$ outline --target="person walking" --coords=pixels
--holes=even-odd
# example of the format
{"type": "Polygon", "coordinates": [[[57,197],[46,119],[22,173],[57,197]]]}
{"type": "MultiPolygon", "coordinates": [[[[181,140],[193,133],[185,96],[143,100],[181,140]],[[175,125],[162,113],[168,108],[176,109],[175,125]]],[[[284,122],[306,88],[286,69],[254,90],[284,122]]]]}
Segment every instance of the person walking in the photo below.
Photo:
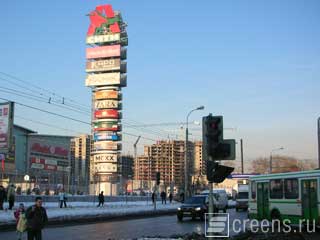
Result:
{"type": "Polygon", "coordinates": [[[104,193],[102,190],[98,197],[99,203],[97,207],[103,206],[102,207],[104,206],[104,200],[105,202],[104,197],[104,193]]]}
{"type": "Polygon", "coordinates": [[[9,203],[9,208],[7,209],[12,210],[13,206],[14,206],[15,198],[15,188],[14,184],[10,184],[8,188],[7,194],[7,198],[9,199],[7,199],[9,203]]]}
{"type": "Polygon", "coordinates": [[[27,226],[27,230],[28,240],[42,240],[42,230],[46,224],[47,224],[48,220],[47,214],[45,208],[42,207],[42,198],[40,197],[36,197],[35,200],[35,204],[27,209],[26,212],[27,226]]]}
{"type": "Polygon", "coordinates": [[[152,195],[152,201],[154,205],[155,202],[155,192],[153,192],[152,195]]]}
{"type": "Polygon", "coordinates": [[[0,210],[4,210],[3,205],[3,204],[5,201],[7,197],[6,195],[6,191],[4,187],[1,185],[0,186],[0,210]]]}
{"type": "Polygon", "coordinates": [[[173,197],[172,191],[171,193],[170,191],[169,197],[170,205],[172,203],[173,197]]]}
{"type": "Polygon", "coordinates": [[[161,199],[162,203],[163,205],[164,203],[164,194],[165,194],[163,190],[160,194],[161,199]]]}
{"type": "Polygon", "coordinates": [[[27,221],[25,215],[25,208],[23,203],[20,203],[19,208],[14,212],[14,216],[16,220],[17,226],[16,225],[17,233],[18,240],[21,240],[23,236],[23,233],[26,231],[27,227],[27,221]]]}
{"type": "Polygon", "coordinates": [[[163,194],[164,202],[166,206],[167,195],[166,191],[164,191],[163,194]]]}
{"type": "Polygon", "coordinates": [[[65,189],[62,189],[59,194],[60,208],[62,208],[64,204],[65,209],[66,207],[67,209],[66,198],[67,200],[66,195],[66,194],[64,190],[65,189]]]}

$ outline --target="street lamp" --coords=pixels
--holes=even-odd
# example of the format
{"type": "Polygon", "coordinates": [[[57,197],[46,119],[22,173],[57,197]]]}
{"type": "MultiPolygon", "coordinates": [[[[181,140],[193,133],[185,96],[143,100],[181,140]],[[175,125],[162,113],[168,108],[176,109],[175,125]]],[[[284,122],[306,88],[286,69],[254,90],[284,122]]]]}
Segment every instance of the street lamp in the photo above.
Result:
{"type": "Polygon", "coordinates": [[[202,106],[198,106],[200,107],[194,109],[189,112],[186,118],[186,126],[185,143],[185,152],[184,156],[185,160],[184,164],[185,182],[184,190],[185,198],[187,198],[189,194],[189,190],[188,186],[189,182],[189,178],[188,169],[189,171],[188,160],[188,125],[189,117],[193,111],[202,110],[206,107],[202,106]]]}
{"type": "Polygon", "coordinates": [[[272,160],[272,155],[275,151],[279,151],[285,149],[282,147],[274,149],[270,152],[270,158],[269,167],[269,171],[270,175],[272,172],[272,164],[273,158],[272,160]]]}

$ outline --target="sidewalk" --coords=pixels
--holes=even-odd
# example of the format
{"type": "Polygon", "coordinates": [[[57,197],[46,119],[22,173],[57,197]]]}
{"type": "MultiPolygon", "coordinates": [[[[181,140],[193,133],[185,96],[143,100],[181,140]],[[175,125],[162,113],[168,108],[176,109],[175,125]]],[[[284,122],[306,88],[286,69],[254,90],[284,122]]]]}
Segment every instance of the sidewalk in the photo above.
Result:
{"type": "MultiPolygon", "coordinates": [[[[47,210],[49,220],[49,224],[59,224],[101,221],[105,221],[110,219],[136,217],[151,216],[169,214],[174,214],[180,203],[175,203],[164,205],[161,204],[161,202],[157,202],[157,208],[156,212],[150,202],[140,202],[106,202],[104,207],[96,207],[97,203],[87,202],[70,202],[69,207],[60,209],[57,203],[47,203],[43,205],[47,210]]],[[[15,227],[15,220],[13,214],[14,211],[6,210],[8,211],[0,211],[0,229],[11,229],[15,227]]],[[[31,206],[33,203],[25,203],[25,207],[31,206]]],[[[18,206],[19,202],[15,204],[18,206]]]]}

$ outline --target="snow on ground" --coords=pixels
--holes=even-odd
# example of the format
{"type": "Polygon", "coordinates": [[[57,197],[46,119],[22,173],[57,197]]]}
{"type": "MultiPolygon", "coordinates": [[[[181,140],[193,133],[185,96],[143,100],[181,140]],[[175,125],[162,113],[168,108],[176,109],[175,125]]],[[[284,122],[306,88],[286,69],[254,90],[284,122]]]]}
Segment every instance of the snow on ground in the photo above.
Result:
{"type": "MultiPolygon", "coordinates": [[[[117,216],[124,216],[128,214],[147,212],[153,211],[154,207],[150,202],[140,201],[135,202],[105,202],[105,207],[97,207],[97,203],[87,202],[75,202],[69,203],[69,208],[59,208],[57,203],[47,203],[43,205],[47,210],[48,218],[52,220],[61,220],[80,219],[86,217],[90,217],[94,216],[99,217],[104,216],[108,216],[112,217],[117,216]]],[[[0,225],[5,224],[11,224],[15,222],[13,214],[14,211],[7,210],[5,211],[0,211],[0,225]]],[[[162,205],[161,202],[157,202],[157,209],[163,210],[167,209],[168,210],[175,209],[181,204],[177,203],[162,205]]],[[[25,206],[31,206],[33,203],[25,203],[25,206]]],[[[19,202],[15,204],[18,206],[19,202]]],[[[4,208],[7,208],[6,204],[4,208]]]]}

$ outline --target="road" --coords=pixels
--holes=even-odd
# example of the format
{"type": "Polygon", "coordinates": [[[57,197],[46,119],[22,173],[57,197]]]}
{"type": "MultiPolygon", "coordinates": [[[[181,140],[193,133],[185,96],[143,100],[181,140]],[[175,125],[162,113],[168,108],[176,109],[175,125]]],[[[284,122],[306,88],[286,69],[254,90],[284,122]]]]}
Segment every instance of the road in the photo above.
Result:
{"type": "MultiPolygon", "coordinates": [[[[168,237],[177,234],[183,234],[195,232],[198,233],[204,233],[205,223],[199,220],[192,221],[191,219],[186,219],[182,222],[178,222],[176,216],[172,215],[173,216],[163,216],[159,217],[112,221],[108,222],[103,222],[81,225],[61,227],[50,227],[45,229],[43,233],[43,239],[47,240],[66,239],[89,240],[122,239],[130,239],[142,237],[150,237],[159,236],[168,237]]],[[[248,213],[242,212],[237,213],[233,210],[229,210],[230,214],[230,219],[238,218],[245,219],[248,213]]],[[[13,232],[4,232],[0,234],[0,239],[15,239],[17,233],[13,232]]]]}

